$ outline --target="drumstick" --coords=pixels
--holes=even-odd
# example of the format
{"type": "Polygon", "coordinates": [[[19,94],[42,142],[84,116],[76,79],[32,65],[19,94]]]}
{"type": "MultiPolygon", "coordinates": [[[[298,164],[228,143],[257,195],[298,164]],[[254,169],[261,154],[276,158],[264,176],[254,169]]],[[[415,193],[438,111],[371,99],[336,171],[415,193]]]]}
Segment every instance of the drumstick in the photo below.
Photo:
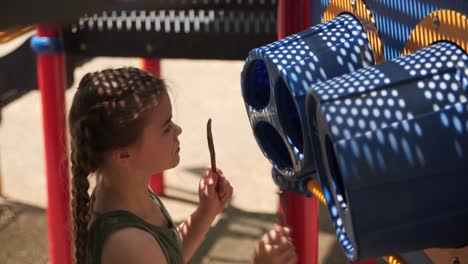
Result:
{"type": "Polygon", "coordinates": [[[216,164],[215,151],[214,146],[212,133],[211,128],[211,117],[208,121],[207,126],[207,137],[209,150],[210,154],[211,164],[211,168],[213,172],[217,173],[216,164]]]}
{"type": "MultiPolygon", "coordinates": [[[[216,164],[215,151],[214,146],[212,133],[211,128],[211,117],[208,121],[207,126],[207,133],[208,145],[210,154],[211,164],[211,168],[212,172],[217,173],[216,164]]],[[[217,191],[219,191],[220,179],[219,177],[215,187],[216,192],[217,191]]]]}

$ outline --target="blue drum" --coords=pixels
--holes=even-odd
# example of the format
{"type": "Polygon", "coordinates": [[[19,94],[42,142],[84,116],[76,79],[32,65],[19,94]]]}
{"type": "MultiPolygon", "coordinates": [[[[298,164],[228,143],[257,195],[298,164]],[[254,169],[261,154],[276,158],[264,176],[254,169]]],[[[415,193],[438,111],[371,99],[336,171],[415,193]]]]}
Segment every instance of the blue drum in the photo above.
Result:
{"type": "Polygon", "coordinates": [[[318,172],[324,193],[339,241],[351,260],[371,258],[398,252],[405,252],[434,247],[449,248],[468,245],[468,134],[468,57],[464,50],[449,42],[439,42],[412,54],[376,66],[370,67],[317,84],[310,89],[307,98],[307,109],[310,135],[316,156],[318,172]]]}
{"type": "Polygon", "coordinates": [[[313,175],[316,170],[315,160],[308,135],[309,131],[305,108],[305,98],[312,85],[374,64],[372,51],[365,32],[359,21],[353,15],[343,14],[335,19],[286,38],[251,51],[246,61],[242,74],[242,93],[251,125],[256,139],[265,156],[269,159],[275,169],[287,180],[294,180],[305,175],[313,175]]]}

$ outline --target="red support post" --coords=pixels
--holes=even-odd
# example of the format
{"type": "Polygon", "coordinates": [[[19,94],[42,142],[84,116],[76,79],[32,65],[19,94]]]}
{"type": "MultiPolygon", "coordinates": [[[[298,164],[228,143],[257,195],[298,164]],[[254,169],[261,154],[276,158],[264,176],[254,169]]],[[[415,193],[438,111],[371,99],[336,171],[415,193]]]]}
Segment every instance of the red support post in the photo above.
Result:
{"type": "Polygon", "coordinates": [[[142,58],[142,69],[146,70],[147,71],[158,77],[161,77],[161,69],[160,60],[158,59],[148,59],[144,58],[143,60],[142,58]]]}
{"type": "Polygon", "coordinates": [[[303,195],[299,195],[292,192],[285,192],[282,197],[283,201],[280,204],[280,214],[283,214],[284,221],[292,230],[292,240],[294,244],[298,258],[298,264],[318,264],[318,240],[319,222],[318,218],[319,214],[318,205],[318,200],[316,197],[308,198],[303,195]]]}
{"type": "MultiPolygon", "coordinates": [[[[318,220],[319,213],[318,200],[316,197],[308,198],[303,195],[298,195],[291,192],[285,192],[283,198],[283,202],[280,202],[280,213],[286,214],[284,219],[286,223],[292,230],[292,239],[297,251],[298,259],[298,264],[318,264],[318,220]]],[[[278,0],[278,40],[306,29],[310,26],[310,0],[299,0],[295,1],[287,0],[278,0]]]]}
{"type": "MultiPolygon", "coordinates": [[[[162,76],[161,75],[161,71],[160,60],[158,59],[148,59],[144,58],[143,60],[142,58],[142,68],[147,71],[158,77],[162,76]]],[[[156,195],[164,195],[164,177],[162,172],[152,176],[150,182],[150,187],[156,195]]]]}
{"type": "MultiPolygon", "coordinates": [[[[65,120],[65,105],[66,75],[64,57],[64,53],[60,51],[52,54],[39,53],[37,56],[37,67],[38,83],[41,95],[43,119],[43,126],[45,146],[45,159],[46,165],[48,202],[47,209],[49,248],[50,263],[55,264],[72,264],[72,254],[71,245],[72,237],[71,233],[70,200],[67,149],[67,138],[65,120]]],[[[37,37],[60,38],[60,33],[57,27],[37,26],[37,37]]]]}
{"type": "Polygon", "coordinates": [[[278,39],[281,39],[304,30],[310,27],[310,0],[298,0],[294,1],[282,0],[278,0],[277,17],[278,39]]]}

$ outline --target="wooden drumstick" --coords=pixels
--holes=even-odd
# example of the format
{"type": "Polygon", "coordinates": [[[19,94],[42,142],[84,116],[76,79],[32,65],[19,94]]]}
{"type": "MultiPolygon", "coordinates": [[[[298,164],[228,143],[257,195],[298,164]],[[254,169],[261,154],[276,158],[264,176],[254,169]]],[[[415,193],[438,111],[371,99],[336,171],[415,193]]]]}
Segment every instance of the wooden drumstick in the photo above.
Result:
{"type": "Polygon", "coordinates": [[[211,128],[211,117],[208,121],[207,126],[207,137],[209,150],[210,154],[211,164],[211,168],[213,172],[217,173],[216,164],[216,159],[214,146],[212,133],[211,128]]]}

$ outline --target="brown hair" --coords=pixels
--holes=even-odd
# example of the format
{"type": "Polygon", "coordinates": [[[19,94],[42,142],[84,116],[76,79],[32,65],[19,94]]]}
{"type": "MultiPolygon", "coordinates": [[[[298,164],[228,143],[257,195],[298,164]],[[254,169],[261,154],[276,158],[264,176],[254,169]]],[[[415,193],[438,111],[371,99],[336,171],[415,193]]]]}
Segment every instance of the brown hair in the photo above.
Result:
{"type": "Polygon", "coordinates": [[[146,123],[146,113],[158,103],[158,96],[166,90],[165,83],[160,79],[142,70],[131,68],[107,69],[99,72],[89,73],[82,78],[73,100],[68,119],[71,139],[72,203],[72,213],[74,224],[75,257],[78,264],[85,263],[87,258],[87,248],[90,199],[88,192],[89,186],[88,176],[102,166],[104,154],[119,148],[129,146],[136,143],[140,136],[146,123]]]}

